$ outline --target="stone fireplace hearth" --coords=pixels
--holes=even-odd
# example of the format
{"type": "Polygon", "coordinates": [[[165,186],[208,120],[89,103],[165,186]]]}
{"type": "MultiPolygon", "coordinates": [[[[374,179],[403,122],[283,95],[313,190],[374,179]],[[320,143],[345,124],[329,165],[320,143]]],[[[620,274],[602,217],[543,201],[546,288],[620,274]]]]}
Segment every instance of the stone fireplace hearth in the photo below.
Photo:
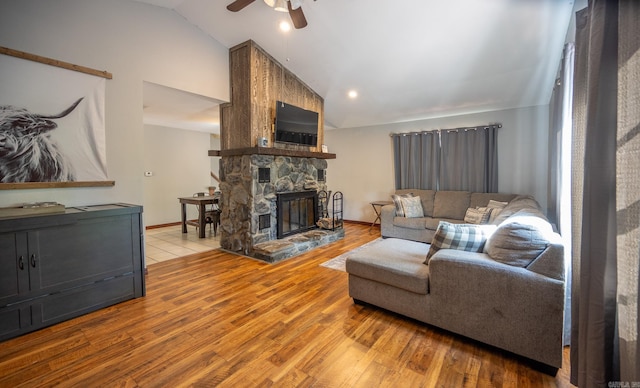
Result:
{"type": "MultiPolygon", "coordinates": [[[[284,226],[278,218],[277,198],[279,194],[301,193],[310,195],[313,199],[311,203],[317,210],[317,191],[326,190],[326,177],[327,161],[319,158],[298,157],[274,155],[248,154],[250,155],[223,156],[220,163],[222,212],[220,228],[221,248],[271,262],[295,255],[319,245],[336,240],[345,235],[341,230],[332,231],[316,229],[314,225],[308,225],[297,234],[293,233],[283,239],[278,239],[278,228],[284,226]]],[[[308,220],[310,210],[306,204],[305,209],[294,216],[294,222],[300,222],[299,215],[304,213],[308,220]]],[[[288,228],[289,232],[299,227],[289,224],[288,228]]]]}

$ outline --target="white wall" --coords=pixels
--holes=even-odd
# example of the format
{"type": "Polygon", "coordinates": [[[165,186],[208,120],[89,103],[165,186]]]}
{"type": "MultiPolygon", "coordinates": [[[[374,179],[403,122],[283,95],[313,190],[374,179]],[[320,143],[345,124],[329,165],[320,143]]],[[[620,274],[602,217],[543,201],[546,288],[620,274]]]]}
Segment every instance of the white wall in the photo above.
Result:
{"type": "MultiPolygon", "coordinates": [[[[116,202],[140,204],[144,202],[145,141],[142,106],[143,80],[226,101],[229,101],[228,49],[169,10],[136,2],[116,0],[22,0],[0,2],[0,45],[14,49],[111,72],[114,78],[106,83],[106,143],[109,180],[115,180],[115,187],[19,190],[0,191],[0,207],[28,201],[55,201],[71,206],[116,202]]],[[[198,185],[206,185],[209,179],[207,174],[198,185]]],[[[204,156],[204,168],[209,169],[210,161],[204,156]]]]}
{"type": "Polygon", "coordinates": [[[361,128],[325,130],[325,141],[330,153],[337,153],[337,158],[328,161],[327,179],[328,189],[343,192],[345,201],[344,219],[371,222],[375,217],[369,202],[377,200],[390,200],[390,196],[394,191],[393,153],[391,133],[398,133],[425,130],[454,128],[500,122],[503,126],[498,133],[499,183],[499,191],[507,193],[529,194],[534,196],[545,210],[547,199],[547,165],[548,143],[548,106],[533,107],[481,113],[361,128]]]}
{"type": "MultiPolygon", "coordinates": [[[[208,192],[208,186],[219,186],[210,176],[213,167],[217,175],[217,168],[218,158],[209,157],[207,153],[209,149],[219,149],[220,144],[219,137],[215,137],[208,133],[159,126],[145,125],[144,134],[145,153],[144,158],[144,171],[152,172],[153,176],[144,178],[144,202],[145,222],[147,226],[171,223],[181,221],[180,207],[177,198],[191,196],[197,192],[208,192]]],[[[188,205],[187,212],[189,219],[197,218],[196,207],[188,205]]]]}
{"type": "MultiPolygon", "coordinates": [[[[169,10],[136,2],[117,0],[22,0],[0,2],[0,45],[7,47],[111,72],[114,78],[106,83],[106,128],[107,158],[109,178],[116,181],[115,188],[89,188],[10,190],[0,192],[0,207],[28,201],[57,201],[69,206],[114,202],[124,202],[162,207],[145,194],[146,146],[142,112],[142,84],[147,81],[226,101],[229,100],[228,50],[169,10]]],[[[500,153],[500,191],[532,194],[546,207],[546,181],[548,118],[548,107],[544,106],[364,128],[328,130],[324,135],[330,152],[337,153],[337,160],[329,160],[328,179],[329,190],[342,190],[345,195],[345,219],[370,221],[374,218],[369,201],[389,198],[394,186],[390,133],[500,122],[504,125],[499,135],[500,153]]],[[[146,223],[150,225],[174,218],[150,208],[146,223]]],[[[197,186],[206,185],[206,177],[197,186]]]]}

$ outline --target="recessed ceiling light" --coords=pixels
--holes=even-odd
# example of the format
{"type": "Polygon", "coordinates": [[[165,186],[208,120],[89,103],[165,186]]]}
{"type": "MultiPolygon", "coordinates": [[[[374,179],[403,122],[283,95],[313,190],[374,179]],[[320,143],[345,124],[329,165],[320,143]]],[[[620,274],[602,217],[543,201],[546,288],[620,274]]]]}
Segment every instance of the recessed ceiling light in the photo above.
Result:
{"type": "Polygon", "coordinates": [[[357,97],[358,95],[357,91],[353,90],[352,90],[348,92],[348,97],[353,99],[357,97]]]}
{"type": "Polygon", "coordinates": [[[279,25],[280,29],[285,32],[287,32],[291,30],[291,25],[286,21],[282,21],[279,25]]]}

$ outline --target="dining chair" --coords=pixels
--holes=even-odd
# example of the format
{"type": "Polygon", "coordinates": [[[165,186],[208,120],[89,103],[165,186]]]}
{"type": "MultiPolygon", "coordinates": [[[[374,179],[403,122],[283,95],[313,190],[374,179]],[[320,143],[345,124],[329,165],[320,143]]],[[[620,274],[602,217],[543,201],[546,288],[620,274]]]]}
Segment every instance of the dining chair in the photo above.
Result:
{"type": "MultiPolygon", "coordinates": [[[[205,225],[209,223],[211,230],[216,230],[214,223],[216,221],[214,217],[211,216],[210,212],[214,210],[213,207],[211,209],[207,209],[205,205],[205,215],[204,213],[205,221],[205,225]]],[[[193,197],[202,197],[206,195],[206,193],[202,192],[198,192],[193,194],[193,197]]],[[[200,217],[200,208],[201,207],[197,206],[198,213],[198,217],[200,217]]],[[[216,235],[215,231],[214,232],[214,236],[216,235]]],[[[198,226],[196,226],[196,229],[198,229],[198,226]]],[[[219,216],[218,218],[218,223],[219,221],[219,216]]]]}

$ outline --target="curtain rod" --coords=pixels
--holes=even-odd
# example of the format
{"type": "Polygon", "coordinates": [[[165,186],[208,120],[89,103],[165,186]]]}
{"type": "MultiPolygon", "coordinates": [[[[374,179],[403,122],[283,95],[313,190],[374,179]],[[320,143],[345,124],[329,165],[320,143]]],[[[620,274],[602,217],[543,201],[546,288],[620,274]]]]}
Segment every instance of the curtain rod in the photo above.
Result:
{"type": "Polygon", "coordinates": [[[37,62],[65,69],[79,72],[108,79],[112,79],[113,75],[106,71],[102,71],[83,66],[77,65],[62,61],[21,51],[0,46],[0,54],[2,54],[14,57],[37,62]]]}
{"type": "Polygon", "coordinates": [[[484,129],[488,129],[489,127],[493,127],[502,128],[502,124],[498,123],[492,123],[494,124],[481,125],[473,127],[464,127],[449,129],[440,129],[426,130],[414,132],[396,133],[390,133],[390,136],[402,136],[424,134],[436,134],[444,131],[449,132],[467,131],[472,130],[484,129]]]}

